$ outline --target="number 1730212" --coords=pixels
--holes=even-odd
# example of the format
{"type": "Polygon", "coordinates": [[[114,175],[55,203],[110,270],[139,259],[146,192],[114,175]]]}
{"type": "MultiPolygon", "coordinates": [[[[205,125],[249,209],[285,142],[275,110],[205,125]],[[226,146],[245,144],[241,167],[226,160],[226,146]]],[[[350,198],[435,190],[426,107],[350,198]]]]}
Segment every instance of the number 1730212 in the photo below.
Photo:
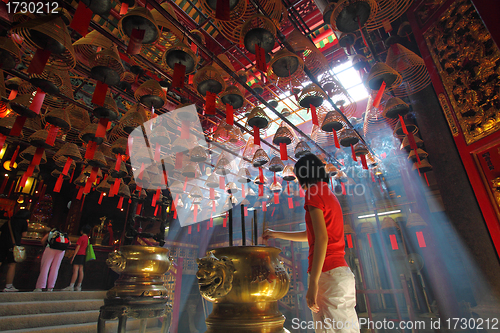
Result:
{"type": "Polygon", "coordinates": [[[8,1],[6,4],[8,14],[14,14],[18,13],[27,14],[25,13],[34,14],[57,14],[58,2],[48,2],[44,1],[38,2],[29,2],[25,1],[21,2],[13,1],[8,1]]]}

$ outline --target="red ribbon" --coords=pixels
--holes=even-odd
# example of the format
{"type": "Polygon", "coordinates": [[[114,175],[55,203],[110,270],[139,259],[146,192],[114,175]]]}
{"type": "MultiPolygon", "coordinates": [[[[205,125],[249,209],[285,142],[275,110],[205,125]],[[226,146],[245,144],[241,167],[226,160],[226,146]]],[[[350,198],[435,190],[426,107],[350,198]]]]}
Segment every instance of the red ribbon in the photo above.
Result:
{"type": "Polygon", "coordinates": [[[183,120],[182,122],[181,120],[181,139],[189,139],[190,131],[190,122],[188,121],[183,120]]]}
{"type": "Polygon", "coordinates": [[[312,121],[313,125],[319,126],[318,116],[317,115],[316,108],[315,106],[311,104],[310,107],[311,111],[312,121]]]}
{"type": "Polygon", "coordinates": [[[182,164],[183,154],[182,152],[178,152],[177,154],[176,152],[175,169],[180,169],[182,168],[182,164]]]}
{"type": "Polygon", "coordinates": [[[368,170],[367,162],[366,160],[366,156],[363,154],[361,154],[360,157],[363,169],[368,170]]]}
{"type": "Polygon", "coordinates": [[[351,234],[347,234],[346,238],[347,238],[348,249],[349,248],[353,248],[352,236],[351,234]]]}
{"type": "Polygon", "coordinates": [[[121,161],[122,163],[121,154],[117,154],[116,157],[115,170],[115,171],[119,172],[120,171],[121,161]]]}
{"type": "Polygon", "coordinates": [[[402,129],[404,134],[408,135],[410,133],[407,130],[403,117],[399,114],[399,118],[402,129]]]}
{"type": "MultiPolygon", "coordinates": [[[[193,221],[195,222],[197,221],[198,205],[196,204],[194,204],[193,215],[193,221]]],[[[199,229],[198,230],[199,232],[199,229]]]]}
{"type": "Polygon", "coordinates": [[[18,145],[11,158],[10,163],[10,168],[13,169],[14,169],[14,164],[18,156],[20,150],[20,146],[18,145]]]}
{"type": "Polygon", "coordinates": [[[420,247],[426,247],[426,244],[423,233],[422,231],[417,231],[416,234],[419,246],[420,247]]]}
{"type": "Polygon", "coordinates": [[[184,87],[185,75],[186,66],[185,66],[180,63],[175,63],[174,67],[174,71],[171,85],[172,89],[181,89],[184,87]]]}
{"type": "Polygon", "coordinates": [[[11,100],[15,99],[17,95],[18,91],[14,89],[10,92],[8,99],[11,100]]]}
{"type": "Polygon", "coordinates": [[[119,188],[120,188],[121,180],[118,178],[116,178],[110,192],[110,197],[118,194],[119,188]]]}
{"type": "Polygon", "coordinates": [[[254,144],[260,146],[260,129],[258,127],[254,126],[253,125],[254,142],[254,144]]]}
{"type": "Polygon", "coordinates": [[[67,175],[72,162],[72,158],[70,157],[68,157],[65,163],[62,173],[63,175],[67,175]]]}
{"type": "Polygon", "coordinates": [[[80,200],[82,197],[84,189],[83,187],[79,187],[79,190],[76,197],[77,200],[80,200]]]}
{"type": "Polygon", "coordinates": [[[350,145],[351,149],[352,157],[353,161],[357,162],[357,158],[356,157],[354,148],[352,144],[350,145]]]}
{"type": "Polygon", "coordinates": [[[369,247],[372,247],[371,237],[370,234],[367,234],[367,238],[369,245],[369,247]]]}
{"type": "Polygon", "coordinates": [[[142,46],[142,42],[144,38],[145,34],[145,30],[140,29],[136,29],[134,28],[131,33],[130,40],[127,49],[127,53],[131,55],[135,55],[140,53],[142,46]]]}
{"type": "Polygon", "coordinates": [[[262,208],[263,212],[266,212],[267,210],[267,203],[266,201],[262,201],[262,208]]]}
{"type": "Polygon", "coordinates": [[[274,195],[274,204],[279,204],[279,194],[275,192],[274,195]]]}
{"type": "Polygon", "coordinates": [[[257,69],[263,72],[266,72],[267,70],[267,65],[265,59],[265,50],[257,44],[255,44],[256,60],[256,65],[257,69]]]}
{"type": "Polygon", "coordinates": [[[288,205],[289,209],[293,209],[294,208],[293,203],[293,199],[294,198],[290,197],[288,199],[288,205]]]}
{"type": "Polygon", "coordinates": [[[336,131],[334,129],[333,131],[334,139],[335,147],[339,149],[340,149],[340,146],[338,136],[336,131]]]}
{"type": "Polygon", "coordinates": [[[92,98],[91,102],[102,107],[104,104],[108,89],[108,85],[102,82],[98,81],[97,81],[92,98]]]}
{"type": "Polygon", "coordinates": [[[374,99],[373,103],[373,107],[378,108],[379,108],[380,103],[382,96],[383,96],[386,85],[385,81],[383,81],[380,88],[379,89],[377,94],[374,99]]]}
{"type": "Polygon", "coordinates": [[[47,138],[45,142],[45,143],[50,146],[54,146],[55,141],[59,130],[59,128],[53,125],[51,125],[48,134],[47,138]]]}
{"type": "Polygon", "coordinates": [[[85,156],[85,159],[92,160],[94,157],[95,152],[97,147],[97,145],[95,141],[89,141],[87,145],[85,156]]]}
{"type": "Polygon", "coordinates": [[[244,184],[241,184],[242,194],[242,198],[246,198],[245,188],[244,184]]]}
{"type": "Polygon", "coordinates": [[[185,177],[185,179],[183,187],[183,190],[185,193],[187,186],[188,177],[185,177]]]}
{"type": "Polygon", "coordinates": [[[139,174],[138,178],[141,180],[143,179],[143,175],[145,167],[144,163],[141,163],[141,168],[140,166],[139,174]]]}
{"type": "Polygon", "coordinates": [[[93,14],[91,10],[82,2],[84,1],[79,1],[77,8],[72,21],[70,25],[71,28],[76,31],[84,37],[85,37],[88,32],[88,27],[90,23],[93,14]]]}
{"type": "Polygon", "coordinates": [[[219,176],[219,188],[223,190],[225,189],[225,178],[223,176],[219,176]]]}
{"type": "Polygon", "coordinates": [[[36,114],[40,114],[41,106],[42,108],[43,103],[46,93],[42,90],[39,88],[37,88],[37,90],[30,105],[30,110],[36,113],[36,114]]]}
{"type": "Polygon", "coordinates": [[[160,206],[158,206],[160,205],[156,206],[154,214],[154,216],[157,216],[158,211],[160,206]]]}
{"type": "Polygon", "coordinates": [[[99,205],[101,205],[104,194],[104,192],[101,192],[100,195],[98,202],[99,205]]]}
{"type": "Polygon", "coordinates": [[[9,134],[9,136],[18,137],[21,133],[22,128],[23,130],[24,124],[27,118],[24,116],[17,116],[14,124],[9,134]]]}
{"type": "Polygon", "coordinates": [[[51,52],[50,50],[37,49],[32,59],[28,68],[28,73],[33,74],[42,74],[42,73],[49,58],[50,58],[51,52]]]}
{"type": "Polygon", "coordinates": [[[210,227],[213,227],[213,217],[211,213],[210,222],[210,227]]]}
{"type": "Polygon", "coordinates": [[[288,160],[287,150],[287,146],[284,142],[280,143],[280,157],[282,161],[288,160]]]}
{"type": "Polygon", "coordinates": [[[34,166],[36,166],[40,164],[42,156],[43,156],[44,148],[42,147],[37,147],[37,148],[33,157],[31,164],[34,166]]]}
{"type": "Polygon", "coordinates": [[[95,135],[95,137],[100,138],[104,138],[106,134],[106,130],[108,125],[109,120],[106,118],[100,118],[98,124],[97,129],[95,135]]]}
{"type": "Polygon", "coordinates": [[[391,234],[390,237],[391,244],[392,250],[398,250],[398,245],[397,241],[396,236],[395,234],[391,234]]]}
{"type": "Polygon", "coordinates": [[[214,188],[210,188],[210,193],[209,198],[210,200],[214,200],[215,198],[215,192],[214,188]]]}
{"type": "Polygon", "coordinates": [[[160,162],[160,158],[161,146],[159,143],[156,143],[155,148],[155,152],[154,159],[156,162],[160,162]]]}
{"type": "Polygon", "coordinates": [[[118,202],[117,208],[120,209],[122,209],[123,201],[124,201],[124,197],[120,197],[119,201],[118,202]]]}
{"type": "Polygon", "coordinates": [[[261,197],[264,195],[264,188],[263,184],[259,184],[258,192],[258,196],[261,197]]]}
{"type": "Polygon", "coordinates": [[[346,195],[346,190],[345,186],[343,182],[341,182],[342,194],[342,195],[346,195]]]}
{"type": "Polygon", "coordinates": [[[140,215],[142,210],[142,203],[139,203],[137,206],[136,211],[136,215],[140,215]]]}
{"type": "Polygon", "coordinates": [[[216,114],[215,103],[216,97],[217,95],[216,94],[209,91],[207,91],[205,101],[205,114],[209,116],[212,116],[216,114]]]}
{"type": "Polygon", "coordinates": [[[231,126],[235,125],[234,124],[234,113],[233,106],[229,104],[226,104],[226,123],[231,126]]]}

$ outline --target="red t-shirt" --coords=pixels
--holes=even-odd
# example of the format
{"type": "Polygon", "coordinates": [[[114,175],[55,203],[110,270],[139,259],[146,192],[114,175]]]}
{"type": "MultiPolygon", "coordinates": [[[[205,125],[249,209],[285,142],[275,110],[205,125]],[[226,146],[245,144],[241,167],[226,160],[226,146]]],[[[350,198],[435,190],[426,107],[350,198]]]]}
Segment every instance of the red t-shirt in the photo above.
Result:
{"type": "Polygon", "coordinates": [[[342,209],[338,200],[334,194],[330,189],[327,183],[323,182],[318,183],[310,186],[305,195],[305,203],[304,207],[306,211],[305,219],[309,248],[309,253],[308,257],[309,263],[308,272],[311,271],[314,251],[315,237],[308,206],[312,206],[321,209],[323,213],[328,235],[328,243],[327,250],[322,272],[328,271],[337,267],[347,266],[345,259],[345,251],[344,230],[342,209]]]}
{"type": "Polygon", "coordinates": [[[86,249],[88,245],[89,236],[88,238],[88,236],[84,234],[85,235],[80,236],[76,244],[81,246],[80,247],[77,253],[77,255],[86,255],[86,249]]]}

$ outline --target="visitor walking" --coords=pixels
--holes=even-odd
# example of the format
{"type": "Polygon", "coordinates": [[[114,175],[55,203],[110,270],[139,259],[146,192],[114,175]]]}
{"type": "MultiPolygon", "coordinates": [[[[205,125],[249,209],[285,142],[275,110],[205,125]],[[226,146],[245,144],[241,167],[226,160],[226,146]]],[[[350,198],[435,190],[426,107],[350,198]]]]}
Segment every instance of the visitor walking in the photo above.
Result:
{"type": "Polygon", "coordinates": [[[65,291],[81,291],[81,286],[84,276],[84,267],[86,256],[86,251],[88,246],[89,240],[89,236],[91,229],[90,225],[85,225],[81,231],[81,235],[77,241],[75,251],[71,261],[73,265],[73,273],[70,285],[62,290],[65,291]],[[75,287],[75,284],[78,277],[78,281],[75,287]]]}

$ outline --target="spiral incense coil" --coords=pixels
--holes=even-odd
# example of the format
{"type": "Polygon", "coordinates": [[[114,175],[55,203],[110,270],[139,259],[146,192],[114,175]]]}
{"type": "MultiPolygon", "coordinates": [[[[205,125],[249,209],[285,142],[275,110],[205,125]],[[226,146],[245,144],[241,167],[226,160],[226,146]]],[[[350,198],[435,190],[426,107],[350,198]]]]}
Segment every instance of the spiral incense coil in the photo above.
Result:
{"type": "Polygon", "coordinates": [[[201,0],[201,8],[204,13],[208,16],[214,19],[221,21],[234,21],[240,19],[245,13],[247,8],[247,4],[246,0],[230,0],[228,4],[229,8],[229,17],[223,18],[217,17],[216,13],[216,9],[217,5],[221,1],[213,0],[201,0]]]}
{"type": "Polygon", "coordinates": [[[282,143],[289,145],[295,140],[294,136],[292,132],[288,126],[287,127],[283,121],[282,123],[275,133],[274,137],[273,138],[273,143],[277,145],[278,145],[282,143]]]}
{"type": "Polygon", "coordinates": [[[37,116],[37,113],[36,113],[29,108],[33,98],[33,96],[29,94],[24,94],[22,95],[17,95],[15,99],[10,101],[8,107],[17,114],[21,116],[24,116],[28,118],[33,118],[37,116]]]}
{"type": "Polygon", "coordinates": [[[285,166],[284,165],[283,161],[278,156],[274,156],[270,161],[268,167],[268,169],[272,172],[279,172],[283,171],[285,166]]]}
{"type": "Polygon", "coordinates": [[[69,105],[65,110],[67,111],[71,126],[71,129],[65,133],[65,141],[73,143],[79,143],[81,142],[79,138],[79,133],[85,129],[90,123],[89,113],[85,110],[81,108],[74,105],[69,105]]]}
{"type": "Polygon", "coordinates": [[[94,155],[92,159],[88,160],[87,161],[88,164],[93,167],[104,168],[108,165],[107,164],[104,155],[100,150],[96,150],[94,155]]]}
{"type": "Polygon", "coordinates": [[[140,43],[144,45],[152,44],[156,42],[160,34],[160,30],[158,29],[158,25],[149,9],[142,7],[137,7],[133,9],[128,11],[126,15],[122,16],[118,23],[118,28],[121,34],[129,37],[130,38],[134,29],[139,29],[144,31],[144,37],[140,43]]]}
{"type": "Polygon", "coordinates": [[[183,43],[179,41],[170,47],[164,54],[164,63],[173,71],[177,63],[185,66],[185,74],[187,75],[192,74],[195,70],[198,63],[198,59],[195,53],[191,49],[183,43]]]}
{"type": "Polygon", "coordinates": [[[61,156],[68,158],[72,158],[73,160],[77,162],[81,162],[82,161],[82,157],[77,145],[73,143],[65,143],[58,151],[56,155],[61,156]]]}
{"type": "Polygon", "coordinates": [[[53,70],[49,70],[45,69],[41,74],[31,74],[28,82],[23,82],[19,85],[18,90],[18,94],[32,94],[37,91],[37,87],[41,88],[45,92],[51,94],[56,94],[60,92],[60,87],[64,84],[61,76],[53,70]]]}
{"type": "MultiPolygon", "coordinates": [[[[54,176],[52,177],[57,178],[62,174],[60,170],[56,169],[55,169],[51,172],[51,176],[54,176]]],[[[70,179],[70,175],[71,175],[68,171],[68,174],[64,175],[62,175],[63,179],[66,180],[70,179]]]]}
{"type": "Polygon", "coordinates": [[[190,160],[194,162],[203,162],[208,158],[208,154],[205,148],[201,146],[197,146],[193,148],[192,148],[189,153],[190,160]]]}
{"type": "Polygon", "coordinates": [[[337,111],[329,111],[325,116],[322,122],[321,129],[322,130],[326,132],[331,132],[340,130],[346,125],[344,120],[341,116],[337,111]]]}
{"type": "Polygon", "coordinates": [[[79,39],[73,43],[74,50],[77,60],[85,66],[87,67],[91,67],[89,61],[91,57],[97,53],[99,49],[109,49],[113,47],[113,43],[96,30],[91,30],[86,36],[79,39]]]}
{"type": "Polygon", "coordinates": [[[357,156],[366,155],[370,152],[369,151],[365,144],[361,142],[358,142],[358,143],[354,145],[354,149],[356,157],[357,156]]]}
{"type": "MultiPolygon", "coordinates": [[[[18,116],[11,112],[10,114],[3,118],[0,118],[0,133],[7,136],[9,135],[14,124],[18,116]]],[[[20,138],[24,138],[24,133],[22,132],[21,131],[20,138]]]]}
{"type": "Polygon", "coordinates": [[[166,96],[165,92],[160,85],[156,80],[151,79],[146,81],[135,91],[134,96],[136,100],[145,105],[149,108],[154,107],[156,110],[162,107],[166,101],[166,96]]]}
{"type": "MultiPolygon", "coordinates": [[[[27,171],[28,167],[31,165],[31,161],[25,160],[24,159],[18,163],[17,171],[27,171]]],[[[37,166],[35,166],[33,173],[38,173],[40,172],[40,168],[37,164],[37,166]]]]}
{"type": "Polygon", "coordinates": [[[251,182],[251,175],[248,169],[249,168],[240,168],[237,175],[237,181],[241,183],[247,183],[251,182]]]}
{"type": "Polygon", "coordinates": [[[270,161],[269,157],[266,152],[262,149],[258,149],[255,153],[252,160],[252,165],[255,167],[261,167],[265,165],[270,161]]]}
{"type": "Polygon", "coordinates": [[[216,173],[211,173],[211,175],[207,177],[207,179],[205,182],[205,186],[209,188],[218,188],[219,186],[219,178],[216,173]]]}
{"type": "Polygon", "coordinates": [[[350,48],[354,43],[356,39],[356,35],[353,33],[348,33],[342,32],[338,38],[339,44],[340,47],[345,48],[350,48]]]}
{"type": "Polygon", "coordinates": [[[263,15],[257,14],[248,19],[242,27],[241,30],[241,37],[240,44],[243,44],[248,51],[253,54],[256,54],[256,44],[265,50],[266,53],[271,52],[275,44],[276,28],[273,22],[269,19],[263,15]]]}
{"type": "MultiPolygon", "coordinates": [[[[418,131],[419,130],[413,119],[407,117],[403,119],[406,127],[407,132],[412,134],[415,135],[418,131]]],[[[393,135],[398,138],[402,138],[406,135],[402,129],[402,125],[400,120],[399,119],[393,131],[393,135]]]]}
{"type": "Polygon", "coordinates": [[[215,67],[211,66],[206,66],[199,70],[198,70],[193,79],[193,83],[195,88],[201,95],[205,96],[208,91],[215,94],[218,94],[225,89],[226,85],[224,81],[220,72],[215,67]]]}
{"type": "Polygon", "coordinates": [[[21,53],[18,46],[16,44],[11,38],[5,37],[0,37],[0,59],[2,59],[2,62],[0,66],[1,69],[8,70],[15,68],[20,61],[21,57],[21,53]]]}
{"type": "MultiPolygon", "coordinates": [[[[37,148],[33,146],[30,146],[18,154],[20,155],[20,157],[26,160],[27,160],[31,161],[33,158],[36,152],[36,150],[37,148]]],[[[45,150],[42,154],[40,162],[40,164],[44,164],[47,163],[47,158],[45,152],[45,150]]]]}
{"type": "Polygon", "coordinates": [[[148,137],[149,138],[149,142],[153,144],[158,144],[162,146],[167,146],[171,141],[170,137],[167,130],[164,126],[159,125],[154,127],[151,133],[148,137]]]}
{"type": "Polygon", "coordinates": [[[311,153],[311,150],[308,144],[304,141],[300,141],[296,146],[294,152],[294,156],[297,158],[299,158],[308,154],[311,153]]]}
{"type": "Polygon", "coordinates": [[[368,31],[371,31],[386,27],[386,25],[391,23],[395,21],[403,15],[409,8],[413,2],[413,0],[377,0],[378,11],[372,15],[370,17],[366,23],[366,27],[368,31]]]}
{"type": "Polygon", "coordinates": [[[230,160],[227,154],[226,153],[222,153],[219,157],[216,164],[215,168],[214,173],[218,175],[224,176],[231,173],[231,169],[230,160]]]}
{"type": "Polygon", "coordinates": [[[325,166],[325,170],[328,176],[332,177],[336,175],[338,171],[338,169],[332,164],[331,163],[327,163],[325,166]]]}
{"type": "Polygon", "coordinates": [[[118,193],[118,196],[125,198],[130,198],[131,196],[130,190],[129,186],[128,186],[123,182],[121,182],[118,193]]]}
{"type": "Polygon", "coordinates": [[[106,48],[102,50],[91,55],[89,59],[89,65],[91,68],[91,77],[97,80],[110,86],[118,84],[120,80],[120,76],[124,71],[124,69],[117,49],[115,45],[110,48],[106,48]]]}
{"type": "Polygon", "coordinates": [[[373,107],[373,101],[378,91],[374,91],[368,96],[367,108],[365,112],[365,116],[363,124],[363,131],[366,136],[370,136],[374,137],[378,136],[381,131],[390,130],[391,132],[397,122],[397,119],[385,118],[382,114],[388,101],[392,98],[390,95],[384,93],[382,97],[378,108],[373,107]]]}
{"type": "Polygon", "coordinates": [[[345,116],[347,118],[351,118],[355,113],[357,109],[357,104],[352,98],[347,91],[333,76],[326,72],[323,76],[320,82],[323,89],[331,99],[337,106],[345,116]]]}
{"type": "MultiPolygon", "coordinates": [[[[400,149],[401,150],[406,149],[404,150],[410,151],[411,149],[410,142],[408,136],[405,136],[401,144],[400,149]]],[[[424,142],[423,141],[420,137],[416,136],[414,136],[414,139],[416,144],[418,148],[422,148],[424,146],[424,142]]]]}
{"type": "Polygon", "coordinates": [[[301,93],[299,97],[299,102],[300,106],[304,108],[309,108],[311,104],[316,107],[320,107],[326,97],[324,93],[318,85],[312,83],[304,88],[301,93]]]}
{"type": "Polygon", "coordinates": [[[414,162],[418,162],[417,155],[418,153],[418,158],[421,160],[425,159],[428,157],[428,153],[422,149],[421,148],[417,148],[417,153],[415,153],[415,150],[411,150],[409,153],[408,159],[414,162]]]}
{"type": "MultiPolygon", "coordinates": [[[[325,57],[312,42],[299,31],[294,29],[289,35],[287,39],[290,44],[296,52],[303,55],[304,66],[316,77],[328,70],[328,61],[325,57]]],[[[305,72],[297,72],[297,78],[301,80],[306,78],[305,72]]]]}
{"type": "MultiPolygon", "coordinates": [[[[103,194],[109,195],[109,193],[111,189],[111,184],[107,181],[103,181],[102,182],[101,181],[95,190],[101,193],[105,193],[103,194]]],[[[107,179],[110,178],[109,175],[107,179]]]]}
{"type": "Polygon", "coordinates": [[[44,116],[44,120],[49,123],[57,127],[69,130],[71,129],[71,123],[68,112],[65,111],[67,110],[59,109],[52,109],[51,111],[44,116]]]}
{"type": "Polygon", "coordinates": [[[288,181],[293,181],[297,178],[296,177],[294,173],[293,166],[291,165],[286,165],[284,169],[282,174],[283,180],[288,181]]]}
{"type": "Polygon", "coordinates": [[[302,72],[304,67],[304,63],[302,59],[295,54],[291,52],[284,48],[282,48],[275,54],[269,64],[267,73],[267,77],[270,81],[275,82],[279,84],[285,85],[298,75],[295,74],[302,72]]]}
{"type": "Polygon", "coordinates": [[[35,132],[28,138],[28,142],[33,146],[37,147],[50,148],[51,146],[46,143],[49,133],[46,129],[42,129],[35,132]]]}
{"type": "Polygon", "coordinates": [[[348,33],[356,31],[366,23],[369,19],[374,17],[378,10],[378,6],[376,0],[342,0],[337,2],[332,12],[330,19],[330,23],[333,29],[339,31],[348,33]]]}
{"type": "Polygon", "coordinates": [[[409,112],[409,106],[404,101],[399,98],[395,97],[389,99],[385,105],[384,110],[383,108],[382,116],[389,118],[395,119],[399,117],[400,115],[403,116],[409,112]]]}
{"type": "Polygon", "coordinates": [[[345,128],[340,131],[339,132],[338,136],[340,145],[341,145],[345,147],[349,147],[352,145],[354,146],[359,140],[359,138],[354,130],[355,129],[345,128]]]}
{"type": "Polygon", "coordinates": [[[197,186],[193,186],[190,192],[189,193],[190,198],[197,199],[202,199],[203,197],[201,189],[197,186]]]}
{"type": "Polygon", "coordinates": [[[392,68],[386,64],[382,62],[377,62],[372,67],[365,82],[370,89],[375,90],[379,90],[384,81],[386,85],[385,91],[390,91],[398,87],[402,83],[402,78],[400,74],[392,68]]]}
{"type": "Polygon", "coordinates": [[[417,168],[421,173],[425,173],[431,171],[432,171],[433,167],[432,166],[429,162],[427,158],[422,160],[421,159],[420,163],[416,162],[413,164],[412,169],[412,170],[416,170],[417,168]]]}
{"type": "Polygon", "coordinates": [[[60,16],[48,15],[31,19],[14,27],[11,31],[16,34],[22,37],[27,45],[33,49],[44,49],[52,52],[46,64],[56,69],[61,70],[66,70],[73,69],[76,64],[76,57],[73,48],[71,38],[65,23],[60,16]]]}
{"type": "Polygon", "coordinates": [[[237,86],[233,85],[231,85],[226,88],[224,92],[221,93],[219,97],[221,101],[224,106],[228,104],[232,106],[234,110],[236,110],[242,107],[246,104],[246,101],[243,95],[237,86]]]}
{"type": "Polygon", "coordinates": [[[269,118],[263,109],[259,107],[254,107],[250,113],[247,118],[247,127],[251,128],[252,130],[254,126],[260,129],[267,129],[270,124],[271,119],[269,118]]]}
{"type": "MultiPolygon", "coordinates": [[[[64,156],[60,156],[55,159],[54,158],[55,163],[58,168],[58,170],[62,171],[66,164],[68,158],[64,156]]],[[[70,172],[76,167],[76,163],[73,159],[71,163],[70,162],[69,172],[70,172]]]]}
{"type": "Polygon", "coordinates": [[[80,140],[81,140],[87,143],[90,141],[96,142],[97,146],[98,145],[102,144],[105,140],[105,138],[99,138],[95,136],[98,126],[98,124],[91,123],[93,124],[90,124],[81,132],[79,136],[80,140]]]}
{"type": "Polygon", "coordinates": [[[366,57],[362,55],[358,54],[356,54],[353,58],[352,60],[353,68],[358,71],[364,68],[368,65],[368,61],[366,57]]]}

